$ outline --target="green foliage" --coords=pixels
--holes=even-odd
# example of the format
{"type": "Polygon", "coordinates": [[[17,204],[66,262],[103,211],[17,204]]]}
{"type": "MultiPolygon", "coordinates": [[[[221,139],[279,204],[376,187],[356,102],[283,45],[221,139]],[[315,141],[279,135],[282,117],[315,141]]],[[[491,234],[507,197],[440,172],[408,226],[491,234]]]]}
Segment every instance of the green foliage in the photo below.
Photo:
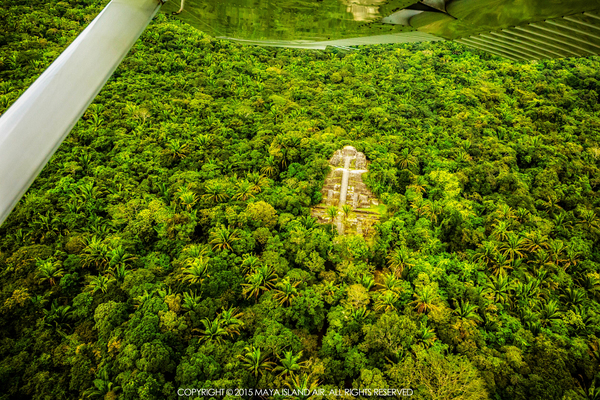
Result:
{"type": "Polygon", "coordinates": [[[245,347],[242,354],[238,356],[244,368],[253,374],[256,379],[260,373],[262,376],[266,371],[270,371],[273,367],[274,363],[268,360],[263,351],[259,348],[252,346],[248,346],[250,347],[245,347]]]}
{"type": "Polygon", "coordinates": [[[44,260],[40,259],[36,260],[37,270],[37,275],[41,283],[42,282],[48,281],[51,285],[55,285],[58,278],[60,278],[64,275],[64,271],[61,267],[62,263],[59,261],[54,261],[50,259],[44,260]]]}
{"type": "Polygon", "coordinates": [[[428,399],[459,398],[470,399],[487,399],[488,395],[484,381],[469,361],[463,357],[452,355],[445,356],[435,351],[420,352],[414,357],[408,357],[402,362],[397,364],[390,370],[391,384],[397,387],[416,387],[416,395],[428,399]]]}
{"type": "MultiPolygon", "coordinates": [[[[374,388],[413,388],[418,398],[577,399],[597,397],[600,353],[600,178],[599,59],[595,57],[514,63],[449,42],[361,47],[352,52],[250,47],[214,39],[159,13],[0,229],[0,386],[3,399],[63,399],[68,398],[175,399],[177,387],[337,388],[349,385],[374,388]],[[369,228],[368,238],[336,235],[335,222],[344,223],[360,210],[334,206],[325,210],[325,226],[312,217],[310,207],[319,204],[331,154],[349,144],[366,154],[369,164],[365,182],[381,201],[379,223],[369,228]]],[[[100,10],[103,3],[7,1],[0,13],[0,112],[4,112],[100,10]]]]}
{"type": "Polygon", "coordinates": [[[122,303],[117,303],[113,301],[109,301],[109,302],[101,304],[97,307],[94,313],[94,319],[96,323],[94,328],[98,331],[98,339],[107,342],[113,330],[127,319],[127,305],[122,303]]]}

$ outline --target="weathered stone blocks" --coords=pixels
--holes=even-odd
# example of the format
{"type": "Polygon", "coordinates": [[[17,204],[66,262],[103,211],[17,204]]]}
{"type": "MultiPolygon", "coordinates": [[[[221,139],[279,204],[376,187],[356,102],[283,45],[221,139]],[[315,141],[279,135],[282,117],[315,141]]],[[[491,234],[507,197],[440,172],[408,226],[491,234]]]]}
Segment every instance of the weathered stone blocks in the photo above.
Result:
{"type": "Polygon", "coordinates": [[[350,215],[344,215],[340,212],[335,222],[340,234],[349,234],[368,235],[374,222],[379,219],[379,213],[367,209],[380,203],[363,182],[362,175],[367,172],[368,163],[365,155],[351,146],[346,146],[341,150],[337,150],[330,160],[331,171],[326,179],[322,190],[323,196],[323,202],[313,208],[312,215],[318,218],[321,223],[331,223],[326,214],[326,209],[331,206],[340,206],[348,203],[352,208],[350,215]]]}

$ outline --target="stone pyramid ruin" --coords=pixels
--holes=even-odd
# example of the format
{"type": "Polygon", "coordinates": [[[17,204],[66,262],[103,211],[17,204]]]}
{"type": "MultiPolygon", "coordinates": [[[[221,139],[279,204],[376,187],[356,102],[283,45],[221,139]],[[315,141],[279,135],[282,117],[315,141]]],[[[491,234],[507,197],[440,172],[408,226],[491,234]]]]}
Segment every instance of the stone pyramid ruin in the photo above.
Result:
{"type": "Polygon", "coordinates": [[[337,150],[329,161],[331,170],[326,179],[322,191],[323,201],[312,209],[312,216],[318,218],[320,223],[331,223],[331,219],[327,214],[327,209],[333,206],[338,208],[338,214],[334,222],[340,235],[345,234],[354,234],[368,236],[371,232],[371,227],[379,218],[379,213],[373,208],[379,205],[379,201],[364,183],[362,177],[364,173],[368,172],[367,160],[365,155],[351,146],[346,146],[341,150],[337,150]],[[352,209],[351,213],[347,216],[342,210],[343,205],[349,205],[352,209]]]}

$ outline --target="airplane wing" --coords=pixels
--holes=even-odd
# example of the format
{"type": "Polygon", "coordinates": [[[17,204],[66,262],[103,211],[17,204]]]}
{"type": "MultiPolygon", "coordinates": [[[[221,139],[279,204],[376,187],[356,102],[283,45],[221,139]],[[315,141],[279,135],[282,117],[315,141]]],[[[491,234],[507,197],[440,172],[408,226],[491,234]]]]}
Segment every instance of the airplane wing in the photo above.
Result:
{"type": "Polygon", "coordinates": [[[397,43],[421,41],[451,40],[514,60],[527,60],[596,55],[600,53],[600,0],[420,0],[262,0],[185,0],[182,9],[178,0],[172,0],[163,6],[163,11],[176,13],[180,19],[214,37],[239,41],[243,43],[270,46],[322,49],[328,46],[352,46],[368,44],[397,43]]]}

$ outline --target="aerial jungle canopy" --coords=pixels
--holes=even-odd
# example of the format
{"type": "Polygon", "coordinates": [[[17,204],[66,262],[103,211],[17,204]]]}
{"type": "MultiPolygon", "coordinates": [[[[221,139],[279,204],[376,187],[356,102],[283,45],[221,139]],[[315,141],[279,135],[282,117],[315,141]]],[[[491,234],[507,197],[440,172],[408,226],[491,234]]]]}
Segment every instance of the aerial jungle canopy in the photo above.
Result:
{"type": "MultiPolygon", "coordinates": [[[[255,47],[213,38],[164,13],[157,16],[0,228],[0,399],[177,399],[181,388],[317,388],[322,390],[412,388],[419,399],[588,399],[598,397],[600,378],[600,105],[600,57],[515,62],[452,42],[384,45],[322,51],[255,47]],[[352,145],[369,161],[364,183],[386,205],[369,235],[343,235],[310,217],[311,207],[319,205],[332,154],[352,145]]],[[[7,0],[0,14],[0,112],[4,112],[105,5],[90,1],[7,0]]]]}
{"type": "MultiPolygon", "coordinates": [[[[190,1],[181,0],[179,9],[173,13],[205,32],[220,38],[267,46],[324,49],[329,46],[345,49],[353,45],[451,40],[513,60],[531,60],[596,55],[600,49],[600,0],[553,1],[531,0],[422,0],[413,4],[407,1],[385,0],[311,0],[283,2],[237,0],[233,2],[220,0],[190,1]]],[[[77,38],[0,118],[0,224],[4,221],[129,51],[163,4],[163,0],[115,0],[110,2],[77,38]]],[[[172,2],[163,8],[167,11],[174,6],[172,2]]]]}

